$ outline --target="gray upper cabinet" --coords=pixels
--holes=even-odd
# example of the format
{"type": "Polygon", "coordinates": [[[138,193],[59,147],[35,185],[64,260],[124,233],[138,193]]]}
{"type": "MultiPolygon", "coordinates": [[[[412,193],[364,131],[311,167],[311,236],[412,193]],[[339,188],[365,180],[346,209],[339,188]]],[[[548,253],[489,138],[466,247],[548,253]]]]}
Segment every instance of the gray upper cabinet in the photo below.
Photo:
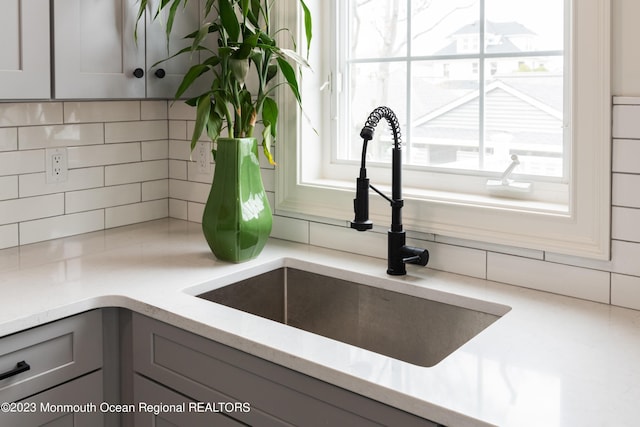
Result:
{"type": "MultiPolygon", "coordinates": [[[[54,42],[54,97],[60,99],[172,98],[184,74],[190,68],[189,55],[184,55],[154,66],[158,62],[168,57],[186,45],[183,36],[195,29],[201,20],[199,1],[190,1],[177,15],[172,38],[167,46],[163,19],[151,22],[149,10],[138,26],[137,42],[134,35],[138,1],[134,0],[57,0],[53,2],[54,42]]],[[[151,9],[155,10],[156,2],[151,1],[151,9]]]]}
{"type": "Polygon", "coordinates": [[[3,0],[0,16],[0,69],[0,99],[46,99],[51,96],[50,83],[50,51],[49,0],[3,0]]]}

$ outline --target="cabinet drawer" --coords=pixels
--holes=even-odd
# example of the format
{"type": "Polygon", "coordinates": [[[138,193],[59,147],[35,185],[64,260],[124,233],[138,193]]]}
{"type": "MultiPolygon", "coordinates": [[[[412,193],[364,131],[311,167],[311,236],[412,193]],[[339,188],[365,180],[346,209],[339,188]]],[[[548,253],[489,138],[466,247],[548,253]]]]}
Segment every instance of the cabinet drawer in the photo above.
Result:
{"type": "Polygon", "coordinates": [[[281,366],[185,331],[140,315],[133,314],[133,336],[134,370],[197,400],[204,402],[232,402],[249,403],[250,412],[234,412],[229,415],[247,424],[266,426],[301,425],[310,426],[342,425],[357,426],[389,425],[416,426],[435,426],[434,423],[281,366]]]}
{"type": "Polygon", "coordinates": [[[145,404],[144,410],[135,411],[134,426],[139,427],[158,427],[163,426],[186,427],[240,427],[245,425],[219,413],[209,412],[197,412],[188,404],[195,401],[136,374],[134,378],[134,403],[138,408],[141,402],[145,404]],[[162,406],[151,406],[161,404],[162,406]],[[179,405],[174,407],[170,405],[179,405]]]}
{"type": "Polygon", "coordinates": [[[64,382],[101,367],[102,363],[102,312],[95,310],[67,318],[14,334],[0,338],[0,374],[9,373],[15,370],[19,363],[24,362],[29,365],[29,369],[0,380],[0,401],[15,401],[64,382]]]}
{"type": "Polygon", "coordinates": [[[23,400],[15,404],[16,412],[0,412],[0,425],[13,427],[60,426],[71,427],[94,426],[103,426],[103,415],[98,406],[102,400],[102,371],[97,371],[90,374],[23,400]]]}

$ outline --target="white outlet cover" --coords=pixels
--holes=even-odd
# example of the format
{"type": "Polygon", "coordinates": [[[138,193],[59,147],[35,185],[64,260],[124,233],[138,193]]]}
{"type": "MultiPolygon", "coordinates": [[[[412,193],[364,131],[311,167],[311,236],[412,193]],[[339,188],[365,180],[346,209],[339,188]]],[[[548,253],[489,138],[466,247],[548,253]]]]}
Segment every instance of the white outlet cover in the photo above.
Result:
{"type": "Polygon", "coordinates": [[[211,155],[211,143],[208,141],[199,141],[196,146],[194,151],[195,157],[194,159],[197,163],[197,167],[198,173],[211,173],[211,165],[210,161],[211,155]]]}
{"type": "Polygon", "coordinates": [[[45,150],[45,168],[46,182],[49,184],[66,182],[67,180],[68,171],[67,150],[65,146],[60,148],[50,148],[45,150]]]}

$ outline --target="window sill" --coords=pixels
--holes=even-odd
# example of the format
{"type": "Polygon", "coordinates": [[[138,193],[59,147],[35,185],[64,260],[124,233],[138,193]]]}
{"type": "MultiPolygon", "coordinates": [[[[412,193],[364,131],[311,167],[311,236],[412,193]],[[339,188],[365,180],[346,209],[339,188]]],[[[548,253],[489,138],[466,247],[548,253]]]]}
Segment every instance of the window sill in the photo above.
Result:
{"type": "MultiPolygon", "coordinates": [[[[477,196],[420,191],[405,187],[403,197],[405,201],[402,214],[405,230],[515,247],[539,250],[594,259],[609,259],[609,247],[606,227],[591,227],[589,223],[582,223],[569,213],[565,205],[477,196]]],[[[355,183],[333,180],[317,180],[303,184],[288,185],[284,179],[278,179],[279,187],[276,192],[276,213],[334,224],[347,224],[353,217],[353,199],[355,195],[355,183]]],[[[371,191],[370,196],[370,218],[374,224],[381,227],[390,224],[390,210],[388,201],[371,191]]],[[[608,223],[608,218],[602,218],[595,223],[608,223]]],[[[380,190],[387,194],[389,189],[379,185],[380,190]]]]}

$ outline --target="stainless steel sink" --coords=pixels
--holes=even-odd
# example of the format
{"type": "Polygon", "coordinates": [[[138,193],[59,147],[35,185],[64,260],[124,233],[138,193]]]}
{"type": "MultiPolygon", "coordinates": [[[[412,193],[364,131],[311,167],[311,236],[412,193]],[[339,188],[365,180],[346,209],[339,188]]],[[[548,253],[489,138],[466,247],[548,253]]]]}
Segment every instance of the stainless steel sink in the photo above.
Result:
{"type": "Polygon", "coordinates": [[[198,297],[310,332],[414,364],[427,367],[435,365],[486,328],[508,311],[509,307],[493,304],[498,308],[491,313],[445,303],[287,267],[252,277],[202,294],[198,297]]]}

